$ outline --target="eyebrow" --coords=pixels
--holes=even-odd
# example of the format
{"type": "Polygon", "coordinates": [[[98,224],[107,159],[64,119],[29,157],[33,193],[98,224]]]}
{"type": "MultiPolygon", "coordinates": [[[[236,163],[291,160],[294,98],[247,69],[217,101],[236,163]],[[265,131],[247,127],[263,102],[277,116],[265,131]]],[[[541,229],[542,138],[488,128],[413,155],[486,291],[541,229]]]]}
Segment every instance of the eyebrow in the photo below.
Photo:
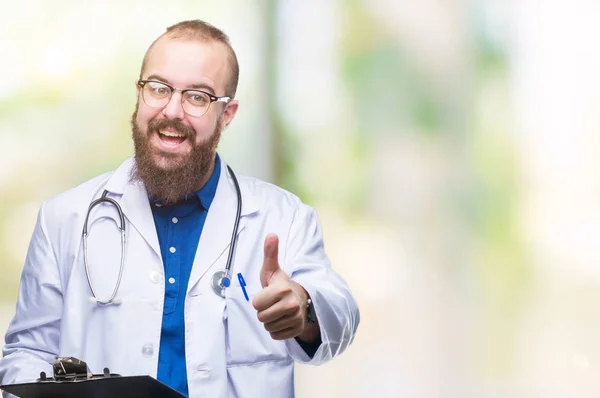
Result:
{"type": "MultiPolygon", "coordinates": [[[[207,84],[203,83],[197,83],[199,84],[194,84],[190,85],[188,89],[196,89],[200,90],[201,89],[210,93],[211,94],[215,95],[215,92],[211,86],[207,84]]],[[[154,74],[147,77],[146,80],[157,80],[163,82],[167,84],[171,84],[168,80],[158,75],[154,74]]]]}

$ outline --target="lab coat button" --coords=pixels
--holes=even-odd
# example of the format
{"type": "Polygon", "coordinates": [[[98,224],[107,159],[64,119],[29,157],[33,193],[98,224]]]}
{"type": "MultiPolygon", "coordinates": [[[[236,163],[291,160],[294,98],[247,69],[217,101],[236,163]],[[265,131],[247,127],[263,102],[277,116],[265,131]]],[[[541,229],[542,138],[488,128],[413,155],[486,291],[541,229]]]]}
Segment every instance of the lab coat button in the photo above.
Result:
{"type": "Polygon", "coordinates": [[[156,271],[152,271],[151,273],[150,271],[149,277],[151,281],[152,282],[156,284],[157,283],[160,281],[160,276],[158,272],[156,271]]]}
{"type": "Polygon", "coordinates": [[[145,344],[142,348],[142,355],[147,358],[148,358],[152,357],[154,352],[152,344],[148,343],[149,344],[145,344]]]}

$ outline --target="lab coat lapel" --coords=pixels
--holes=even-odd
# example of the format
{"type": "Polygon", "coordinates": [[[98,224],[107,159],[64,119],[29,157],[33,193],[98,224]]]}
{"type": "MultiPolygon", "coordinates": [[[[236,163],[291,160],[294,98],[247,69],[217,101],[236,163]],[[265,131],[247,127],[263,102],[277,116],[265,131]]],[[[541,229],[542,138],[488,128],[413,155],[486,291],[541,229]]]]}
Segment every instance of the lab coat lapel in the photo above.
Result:
{"type": "Polygon", "coordinates": [[[146,190],[141,182],[131,182],[130,179],[131,172],[135,164],[134,158],[130,158],[123,163],[113,174],[107,183],[105,189],[115,195],[122,195],[120,199],[117,197],[113,197],[121,206],[125,217],[133,228],[135,228],[157,255],[161,259],[160,249],[155,224],[146,190]]]}
{"type": "Polygon", "coordinates": [[[128,184],[125,189],[122,199],[122,205],[124,214],[131,224],[140,234],[148,244],[152,248],[159,258],[161,258],[159,242],[155,224],[146,190],[141,184],[128,184]]]}
{"type": "MultiPolygon", "coordinates": [[[[222,161],[221,174],[216,192],[205,221],[195,258],[188,285],[188,292],[192,289],[219,257],[227,258],[233,231],[237,210],[237,197],[234,184],[228,173],[226,164],[222,161]]],[[[241,184],[242,208],[238,231],[238,235],[244,228],[247,220],[245,216],[257,210],[253,199],[241,184]]]]}

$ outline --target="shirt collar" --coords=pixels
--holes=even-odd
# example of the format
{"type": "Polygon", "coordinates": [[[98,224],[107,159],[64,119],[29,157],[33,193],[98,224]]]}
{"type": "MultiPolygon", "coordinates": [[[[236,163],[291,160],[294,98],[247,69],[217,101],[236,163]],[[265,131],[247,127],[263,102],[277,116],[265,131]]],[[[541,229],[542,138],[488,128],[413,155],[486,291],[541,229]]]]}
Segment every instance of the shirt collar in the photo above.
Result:
{"type": "Polygon", "coordinates": [[[209,179],[201,189],[192,194],[197,196],[204,209],[208,210],[215,196],[221,172],[221,165],[220,158],[218,154],[216,154],[214,167],[211,175],[209,179]]]}

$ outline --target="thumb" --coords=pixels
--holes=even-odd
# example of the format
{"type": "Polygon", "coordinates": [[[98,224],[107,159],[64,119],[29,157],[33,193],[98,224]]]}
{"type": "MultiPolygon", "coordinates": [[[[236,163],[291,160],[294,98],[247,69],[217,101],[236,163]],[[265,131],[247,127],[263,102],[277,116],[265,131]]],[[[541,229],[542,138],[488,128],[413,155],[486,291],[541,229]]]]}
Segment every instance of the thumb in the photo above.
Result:
{"type": "Polygon", "coordinates": [[[260,278],[263,288],[269,285],[269,283],[274,274],[276,274],[280,269],[278,261],[278,236],[274,234],[268,234],[265,239],[264,244],[264,260],[262,268],[260,274],[260,278]]]}

